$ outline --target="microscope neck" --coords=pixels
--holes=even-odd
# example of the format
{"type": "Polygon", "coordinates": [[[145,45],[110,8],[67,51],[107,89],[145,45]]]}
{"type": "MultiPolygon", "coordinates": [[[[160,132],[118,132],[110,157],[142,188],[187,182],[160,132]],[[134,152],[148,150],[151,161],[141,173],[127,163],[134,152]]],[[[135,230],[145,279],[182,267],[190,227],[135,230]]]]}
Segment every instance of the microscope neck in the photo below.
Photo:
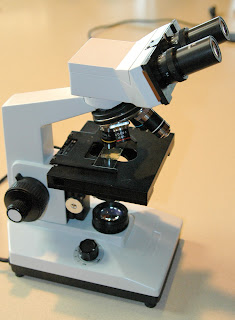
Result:
{"type": "Polygon", "coordinates": [[[110,109],[120,104],[122,102],[120,101],[109,100],[93,98],[85,97],[84,99],[86,103],[87,104],[91,106],[96,109],[110,109]]]}

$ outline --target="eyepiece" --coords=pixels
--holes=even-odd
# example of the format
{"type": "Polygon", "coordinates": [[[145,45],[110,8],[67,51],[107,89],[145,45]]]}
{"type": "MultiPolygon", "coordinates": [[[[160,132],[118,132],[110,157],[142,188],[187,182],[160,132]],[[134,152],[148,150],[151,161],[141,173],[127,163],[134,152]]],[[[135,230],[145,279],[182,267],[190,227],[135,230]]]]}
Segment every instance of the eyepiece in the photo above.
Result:
{"type": "Polygon", "coordinates": [[[192,73],[200,70],[215,64],[221,62],[222,58],[221,53],[219,46],[217,42],[213,37],[209,36],[209,37],[204,38],[193,43],[187,46],[185,46],[176,50],[176,59],[180,72],[184,74],[184,75],[188,75],[192,73]]]}
{"type": "Polygon", "coordinates": [[[219,62],[221,61],[222,57],[221,58],[221,54],[218,44],[214,41],[211,42],[212,47],[212,51],[219,62]]]}
{"type": "Polygon", "coordinates": [[[196,26],[188,30],[187,36],[188,40],[189,41],[186,42],[191,43],[208,36],[212,36],[216,39],[218,43],[221,43],[226,41],[229,40],[229,31],[227,26],[223,18],[219,16],[206,22],[196,26]]]}
{"type": "Polygon", "coordinates": [[[225,42],[225,41],[229,40],[229,31],[227,26],[226,23],[222,17],[219,16],[206,22],[189,29],[190,28],[185,28],[181,29],[171,37],[170,41],[171,45],[177,48],[194,42],[206,37],[210,36],[214,37],[217,41],[219,43],[225,42]]]}
{"type": "Polygon", "coordinates": [[[173,47],[166,50],[163,54],[158,57],[157,64],[157,68],[156,72],[160,73],[160,79],[159,83],[162,88],[166,87],[169,84],[175,82],[180,82],[186,80],[188,75],[195,72],[220,62],[222,58],[220,49],[218,43],[213,37],[209,36],[207,37],[177,49],[173,47]]]}

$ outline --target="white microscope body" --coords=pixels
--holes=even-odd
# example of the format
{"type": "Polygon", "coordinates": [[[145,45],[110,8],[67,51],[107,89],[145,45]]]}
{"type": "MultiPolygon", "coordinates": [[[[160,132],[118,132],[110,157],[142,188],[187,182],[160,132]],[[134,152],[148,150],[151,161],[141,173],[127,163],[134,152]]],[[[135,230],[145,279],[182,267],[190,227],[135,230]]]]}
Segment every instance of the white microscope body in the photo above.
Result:
{"type": "MultiPolygon", "coordinates": [[[[21,213],[15,208],[8,211],[9,258],[13,271],[18,275],[28,275],[141,301],[148,306],[154,306],[160,296],[178,241],[182,224],[181,219],[146,207],[128,203],[129,223],[124,231],[114,234],[99,233],[92,225],[92,208],[83,222],[75,219],[67,221],[64,190],[48,188],[49,200],[43,213],[38,220],[29,222],[21,220],[21,213]],[[86,239],[94,239],[100,252],[92,261],[83,260],[79,252],[79,244],[86,239]]],[[[3,120],[7,161],[9,186],[15,184],[17,175],[35,178],[47,187],[47,173],[52,167],[50,162],[56,151],[53,146],[52,123],[93,111],[98,108],[107,109],[113,108],[123,102],[130,103],[145,108],[151,108],[161,103],[161,98],[148,74],[141,67],[151,55],[160,41],[164,36],[171,37],[180,30],[178,23],[174,22],[157,29],[136,43],[130,42],[99,39],[90,39],[69,62],[71,88],[65,88],[13,95],[3,106],[3,120]]],[[[168,101],[176,83],[169,83],[164,94],[168,101]]],[[[101,201],[94,198],[92,207],[101,201]]]]}

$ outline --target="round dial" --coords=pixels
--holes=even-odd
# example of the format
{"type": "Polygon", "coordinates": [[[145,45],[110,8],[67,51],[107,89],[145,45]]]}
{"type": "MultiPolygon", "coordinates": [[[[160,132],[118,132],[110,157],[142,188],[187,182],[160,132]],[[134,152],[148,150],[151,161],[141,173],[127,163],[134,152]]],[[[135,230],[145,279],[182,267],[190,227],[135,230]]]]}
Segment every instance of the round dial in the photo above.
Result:
{"type": "Polygon", "coordinates": [[[86,261],[92,261],[96,259],[99,253],[99,251],[97,243],[96,244],[95,240],[90,239],[86,239],[82,241],[79,246],[79,253],[82,259],[86,261]]]}

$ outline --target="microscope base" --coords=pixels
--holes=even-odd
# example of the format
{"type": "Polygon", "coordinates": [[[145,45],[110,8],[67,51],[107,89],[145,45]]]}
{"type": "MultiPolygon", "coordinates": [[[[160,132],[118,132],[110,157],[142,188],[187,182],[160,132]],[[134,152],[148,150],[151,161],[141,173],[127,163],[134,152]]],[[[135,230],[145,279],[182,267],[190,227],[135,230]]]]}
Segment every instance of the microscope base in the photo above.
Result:
{"type": "Polygon", "coordinates": [[[16,276],[19,277],[27,276],[45,280],[71,286],[80,288],[97,292],[111,295],[119,297],[137,301],[145,303],[146,306],[151,308],[156,306],[157,303],[160,299],[162,292],[159,297],[153,297],[137,293],[119,289],[102,285],[97,284],[71,278],[57,275],[36,270],[26,268],[21,266],[11,265],[12,271],[15,272],[16,276]]]}
{"type": "Polygon", "coordinates": [[[160,294],[158,297],[154,297],[146,295],[128,291],[106,286],[88,282],[58,275],[44,272],[23,267],[11,264],[12,271],[14,272],[17,277],[27,276],[45,280],[75,287],[88,290],[119,297],[145,303],[146,307],[152,308],[156,306],[160,299],[164,290],[165,285],[167,281],[176,252],[178,247],[178,242],[169,268],[160,294]]]}
{"type": "Polygon", "coordinates": [[[182,223],[181,219],[159,211],[137,205],[128,204],[129,214],[129,225],[125,230],[117,234],[103,234],[95,230],[92,226],[90,212],[83,222],[79,221],[71,221],[66,225],[61,225],[38,221],[34,223],[25,223],[17,224],[9,221],[8,228],[10,239],[10,262],[12,269],[17,276],[29,276],[73,286],[142,302],[148,307],[154,307],[160,299],[178,243],[182,223]],[[83,239],[94,239],[99,247],[99,256],[93,261],[87,262],[81,259],[77,247],[83,239]]]}

